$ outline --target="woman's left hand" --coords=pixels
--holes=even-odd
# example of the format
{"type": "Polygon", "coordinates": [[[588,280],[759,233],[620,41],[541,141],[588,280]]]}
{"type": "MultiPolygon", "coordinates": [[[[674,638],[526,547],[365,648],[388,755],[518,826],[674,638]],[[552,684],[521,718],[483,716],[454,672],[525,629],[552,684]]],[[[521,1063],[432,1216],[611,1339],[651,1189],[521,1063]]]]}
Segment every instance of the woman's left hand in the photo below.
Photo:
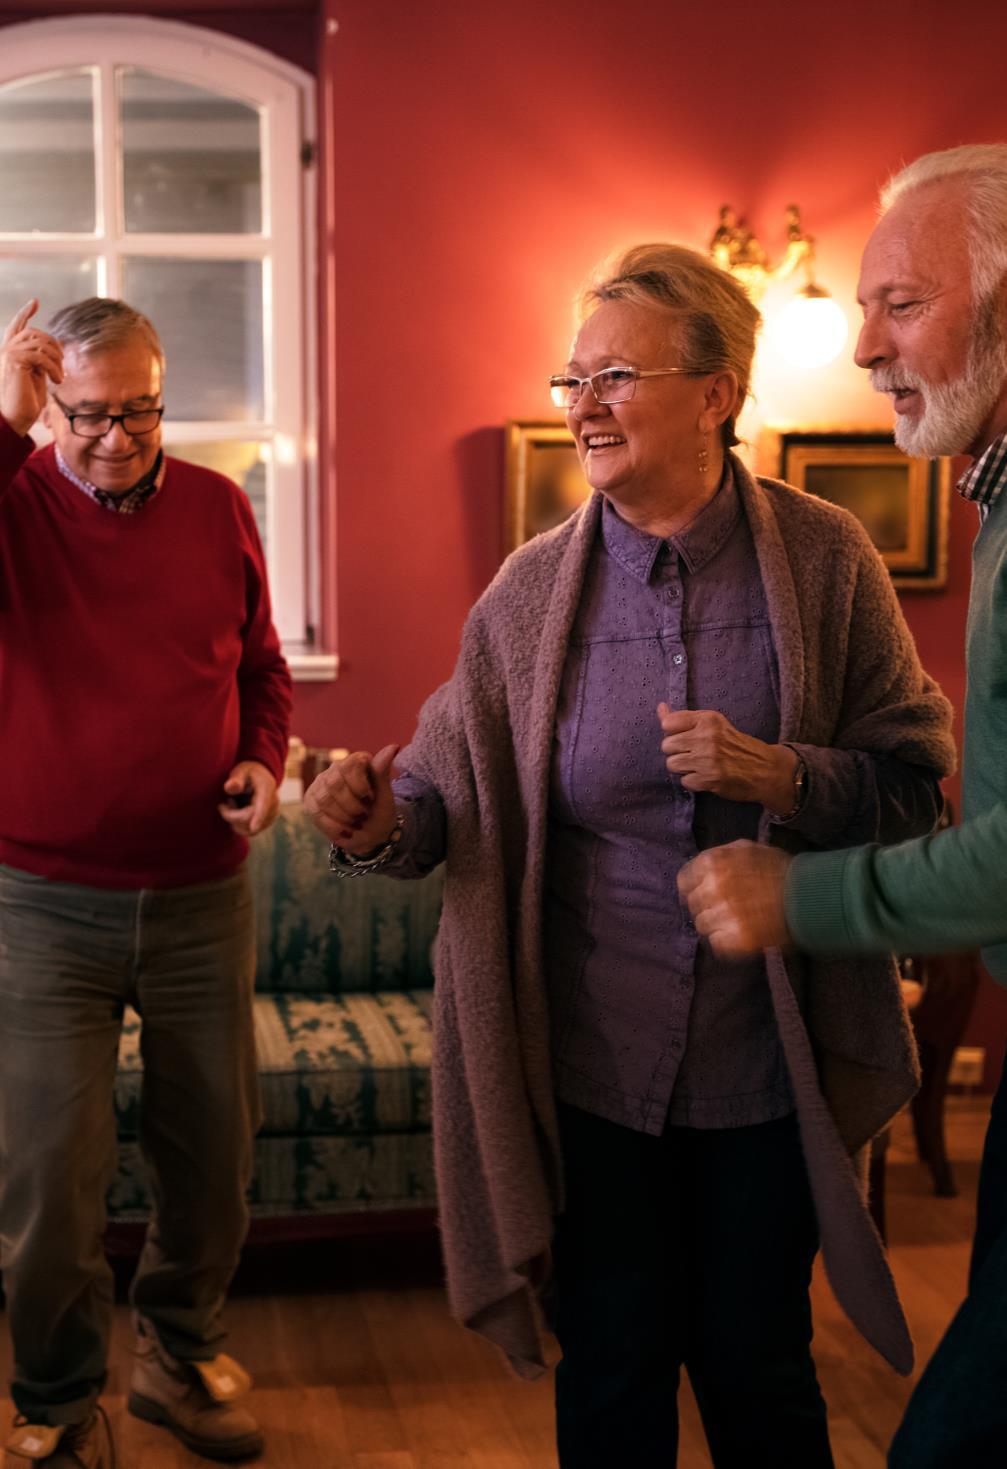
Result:
{"type": "Polygon", "coordinates": [[[658,705],[657,714],[664,736],[660,747],[669,773],[680,777],[683,788],[692,791],[707,791],[730,800],[758,802],[777,815],[788,812],[794,805],[794,777],[798,757],[788,746],[767,744],[736,729],[726,717],[715,710],[673,711],[663,702],[658,705]]]}

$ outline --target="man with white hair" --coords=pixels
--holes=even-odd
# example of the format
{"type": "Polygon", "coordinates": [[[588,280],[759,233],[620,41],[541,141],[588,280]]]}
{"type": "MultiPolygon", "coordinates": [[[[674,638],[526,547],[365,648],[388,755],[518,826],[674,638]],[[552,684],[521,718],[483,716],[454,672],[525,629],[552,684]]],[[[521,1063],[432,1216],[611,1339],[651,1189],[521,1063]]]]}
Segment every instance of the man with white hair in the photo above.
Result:
{"type": "MultiPolygon", "coordinates": [[[[865,249],[858,293],[865,317],[855,356],[877,390],[890,394],[896,416],[895,441],[909,454],[928,457],[965,454],[973,461],[957,487],[979,510],[967,635],[966,726],[962,826],[891,848],[867,847],[791,856],[744,842],[702,853],[679,877],[699,928],[720,955],[737,956],[788,943],[811,952],[947,952],[978,947],[993,978],[1007,983],[1007,143],[956,148],[922,157],[895,176],[883,194],[881,218],[865,249]]],[[[1007,1079],[1000,1080],[984,1151],[968,1295],[920,1381],[891,1449],[890,1469],[1001,1469],[1007,1461],[1007,1079]]]]}

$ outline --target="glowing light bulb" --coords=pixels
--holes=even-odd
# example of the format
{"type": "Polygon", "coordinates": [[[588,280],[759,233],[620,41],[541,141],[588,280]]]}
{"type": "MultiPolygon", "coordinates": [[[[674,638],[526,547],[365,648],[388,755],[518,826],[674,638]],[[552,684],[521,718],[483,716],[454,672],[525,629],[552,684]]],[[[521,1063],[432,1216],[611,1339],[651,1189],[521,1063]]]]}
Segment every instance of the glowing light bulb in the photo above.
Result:
{"type": "Polygon", "coordinates": [[[802,288],[780,313],[773,332],[774,342],[779,351],[792,365],[802,368],[816,368],[831,362],[841,351],[847,339],[848,327],[845,315],[829,294],[820,287],[811,284],[802,288]]]}

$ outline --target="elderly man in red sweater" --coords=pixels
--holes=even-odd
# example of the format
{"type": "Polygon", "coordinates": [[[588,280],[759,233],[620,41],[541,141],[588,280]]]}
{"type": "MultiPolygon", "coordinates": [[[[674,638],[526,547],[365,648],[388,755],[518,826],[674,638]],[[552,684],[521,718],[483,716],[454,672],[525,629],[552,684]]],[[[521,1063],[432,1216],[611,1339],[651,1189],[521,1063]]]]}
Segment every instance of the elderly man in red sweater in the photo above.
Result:
{"type": "Polygon", "coordinates": [[[105,1196],[115,1161],[113,1086],[124,1006],[141,1015],[144,1076],[140,1135],[157,1205],[131,1292],[139,1341],[128,1407],[211,1459],[257,1454],[262,1437],[250,1413],[235,1401],[248,1383],[238,1364],[220,1354],[222,1305],[244,1235],[252,1136],[259,1118],[251,1005],[254,971],[250,894],[243,866],[248,840],[274,820],[288,734],[290,679],[272,622],[262,550],[248,500],[221,475],[162,455],[163,353],[151,322],[120,301],[93,299],[60,310],[45,332],[33,326],[34,300],[14,316],[0,344],[0,1002],[0,1261],[14,1346],[15,1422],[4,1469],[108,1469],[114,1458],[107,1424],[97,1405],[106,1373],[113,1282],[101,1249],[105,1196]],[[55,442],[38,451],[28,433],[41,416],[55,442]]]}

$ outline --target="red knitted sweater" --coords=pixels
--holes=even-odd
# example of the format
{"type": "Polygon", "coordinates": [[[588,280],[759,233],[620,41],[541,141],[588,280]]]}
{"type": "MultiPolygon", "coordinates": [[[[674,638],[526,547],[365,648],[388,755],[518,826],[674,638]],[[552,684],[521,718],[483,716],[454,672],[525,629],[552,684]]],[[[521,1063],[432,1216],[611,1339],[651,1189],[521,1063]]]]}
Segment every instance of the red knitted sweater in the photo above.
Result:
{"type": "Polygon", "coordinates": [[[161,490],[135,515],[118,515],[96,504],[58,470],[52,446],[37,451],[0,419],[0,862],[46,877],[101,887],[166,887],[212,880],[234,871],[248,850],[216,811],[227,773],[238,759],[255,759],[282,776],[291,704],[291,683],[272,622],[262,549],[248,501],[235,485],[220,474],[170,458],[161,490]]]}

